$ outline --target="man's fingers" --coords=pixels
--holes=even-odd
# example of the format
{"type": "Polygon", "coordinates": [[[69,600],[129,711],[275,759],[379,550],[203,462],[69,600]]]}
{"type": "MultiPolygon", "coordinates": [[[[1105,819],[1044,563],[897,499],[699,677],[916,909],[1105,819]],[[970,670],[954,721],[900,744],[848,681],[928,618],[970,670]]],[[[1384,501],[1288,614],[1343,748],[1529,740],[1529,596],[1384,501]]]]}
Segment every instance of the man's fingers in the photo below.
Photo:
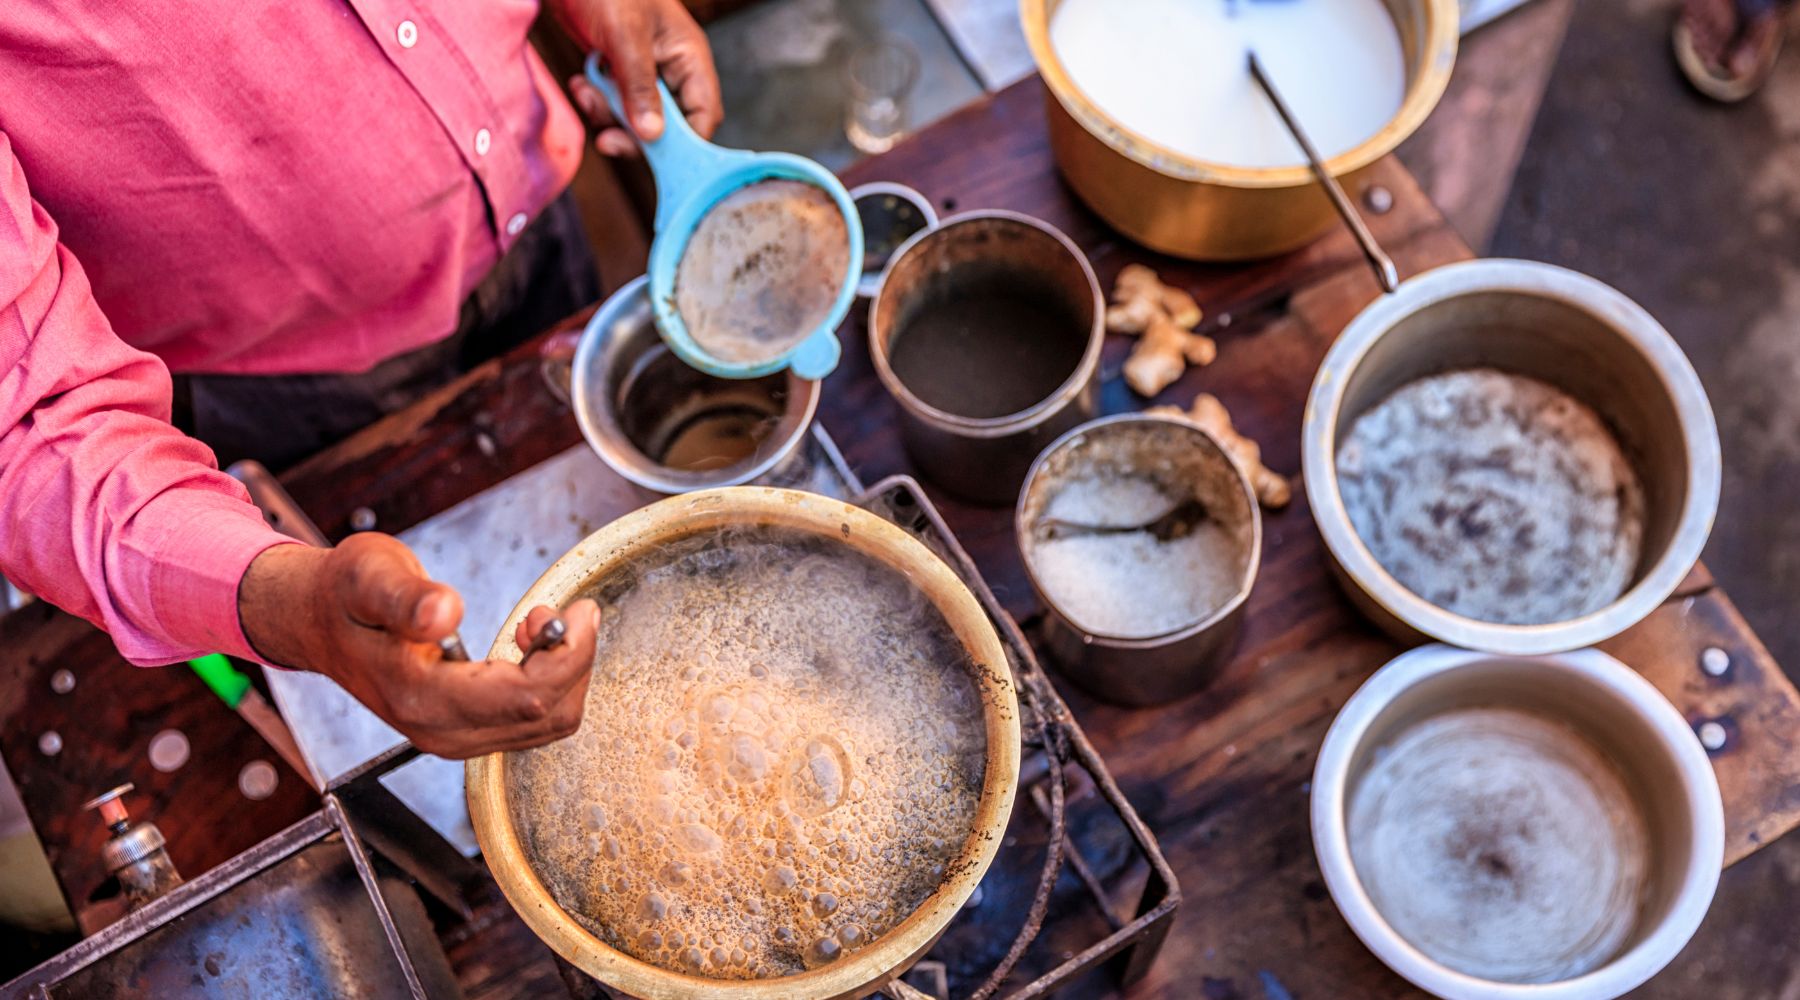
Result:
{"type": "Polygon", "coordinates": [[[410,549],[393,537],[364,532],[345,540],[333,553],[339,591],[345,612],[358,624],[378,628],[405,639],[431,643],[455,630],[463,616],[460,597],[448,586],[429,580],[410,549]]]}
{"type": "Polygon", "coordinates": [[[707,39],[696,23],[682,11],[685,24],[670,25],[667,30],[674,36],[668,44],[662,64],[662,72],[690,124],[701,136],[709,139],[723,120],[723,104],[720,84],[707,39]]]}
{"type": "Polygon", "coordinates": [[[515,630],[515,641],[521,650],[526,649],[533,639],[556,614],[554,610],[547,606],[540,605],[531,609],[525,618],[521,620],[515,630]]]}
{"type": "Polygon", "coordinates": [[[603,155],[616,158],[639,156],[641,149],[631,135],[621,128],[610,128],[598,134],[595,140],[595,149],[603,155]]]}
{"type": "Polygon", "coordinates": [[[569,78],[568,87],[572,100],[587,119],[598,128],[602,130],[618,125],[617,120],[602,94],[584,75],[576,75],[569,78]]]}
{"type": "MultiPolygon", "coordinates": [[[[585,691],[586,681],[592,670],[595,653],[600,613],[594,601],[585,599],[573,603],[560,614],[568,630],[561,645],[534,653],[521,664],[521,669],[535,682],[557,691],[559,695],[578,683],[585,691]]],[[[521,626],[519,638],[520,649],[525,649],[555,613],[547,607],[533,608],[521,626]]]]}
{"type": "Polygon", "coordinates": [[[618,14],[619,22],[609,26],[605,41],[608,66],[619,88],[630,124],[637,137],[645,141],[653,141],[661,136],[664,124],[657,86],[657,62],[653,46],[653,27],[642,19],[647,15],[635,5],[626,5],[618,14]]]}
{"type": "Polygon", "coordinates": [[[635,139],[618,121],[602,94],[583,76],[573,76],[567,83],[572,100],[581,112],[597,129],[594,145],[597,151],[608,157],[636,157],[641,151],[635,139]]]}

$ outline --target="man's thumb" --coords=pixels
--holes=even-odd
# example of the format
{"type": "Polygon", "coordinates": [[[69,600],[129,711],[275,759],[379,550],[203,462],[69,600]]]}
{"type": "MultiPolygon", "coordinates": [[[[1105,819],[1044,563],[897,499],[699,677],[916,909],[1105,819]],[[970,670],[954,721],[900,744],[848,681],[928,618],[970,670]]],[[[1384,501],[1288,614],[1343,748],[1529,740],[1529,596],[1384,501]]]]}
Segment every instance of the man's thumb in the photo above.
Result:
{"type": "Polygon", "coordinates": [[[391,537],[363,535],[351,537],[364,540],[346,555],[350,557],[348,609],[353,619],[412,641],[432,642],[453,632],[460,623],[463,611],[459,596],[451,588],[428,579],[406,546],[391,537]]]}

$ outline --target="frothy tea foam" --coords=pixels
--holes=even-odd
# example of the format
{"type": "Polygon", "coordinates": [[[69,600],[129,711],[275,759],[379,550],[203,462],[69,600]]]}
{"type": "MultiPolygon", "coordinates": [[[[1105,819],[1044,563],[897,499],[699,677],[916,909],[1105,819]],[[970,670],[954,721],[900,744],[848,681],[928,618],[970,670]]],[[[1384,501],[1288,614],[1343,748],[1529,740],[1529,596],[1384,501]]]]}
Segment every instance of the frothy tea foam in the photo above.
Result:
{"type": "Polygon", "coordinates": [[[985,726],[969,657],[939,611],[899,573],[849,548],[791,530],[757,528],[713,532],[680,542],[608,578],[600,587],[604,622],[582,729],[570,739],[509,757],[509,799],[527,856],[559,905],[611,946],[662,968],[718,979],[771,978],[821,966],[868,944],[908,916],[936,889],[970,837],[985,772],[985,726]]]}

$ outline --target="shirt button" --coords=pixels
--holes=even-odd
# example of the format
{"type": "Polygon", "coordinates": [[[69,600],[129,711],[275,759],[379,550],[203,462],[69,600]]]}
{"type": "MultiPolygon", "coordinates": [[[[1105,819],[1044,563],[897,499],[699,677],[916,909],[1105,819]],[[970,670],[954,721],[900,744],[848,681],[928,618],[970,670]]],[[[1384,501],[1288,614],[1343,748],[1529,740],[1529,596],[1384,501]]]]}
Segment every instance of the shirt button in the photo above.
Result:
{"type": "Polygon", "coordinates": [[[405,49],[411,49],[416,45],[418,38],[418,30],[416,24],[411,20],[404,20],[398,25],[397,36],[398,43],[405,49]]]}
{"type": "Polygon", "coordinates": [[[528,221],[527,215],[523,211],[512,216],[508,221],[506,225],[506,231],[508,235],[515,236],[519,234],[525,227],[528,221]]]}
{"type": "Polygon", "coordinates": [[[474,148],[476,155],[485,156],[491,147],[491,135],[489,129],[481,128],[476,133],[474,139],[474,148]]]}

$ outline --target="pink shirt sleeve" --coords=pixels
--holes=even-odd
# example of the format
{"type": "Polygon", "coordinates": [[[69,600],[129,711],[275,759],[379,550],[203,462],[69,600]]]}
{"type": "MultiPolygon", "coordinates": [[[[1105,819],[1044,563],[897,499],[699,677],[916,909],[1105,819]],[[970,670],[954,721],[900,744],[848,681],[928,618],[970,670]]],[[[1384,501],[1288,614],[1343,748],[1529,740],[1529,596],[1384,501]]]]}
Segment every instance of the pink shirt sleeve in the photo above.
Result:
{"type": "Polygon", "coordinates": [[[171,381],[160,359],[122,343],[98,308],[82,268],[58,241],[56,226],[28,191],[24,172],[6,135],[0,131],[0,570],[26,589],[108,631],[126,658],[143,665],[172,662],[215,651],[255,659],[238,619],[237,584],[255,555],[284,539],[266,525],[239,483],[219,471],[209,449],[170,426],[171,381]]]}

